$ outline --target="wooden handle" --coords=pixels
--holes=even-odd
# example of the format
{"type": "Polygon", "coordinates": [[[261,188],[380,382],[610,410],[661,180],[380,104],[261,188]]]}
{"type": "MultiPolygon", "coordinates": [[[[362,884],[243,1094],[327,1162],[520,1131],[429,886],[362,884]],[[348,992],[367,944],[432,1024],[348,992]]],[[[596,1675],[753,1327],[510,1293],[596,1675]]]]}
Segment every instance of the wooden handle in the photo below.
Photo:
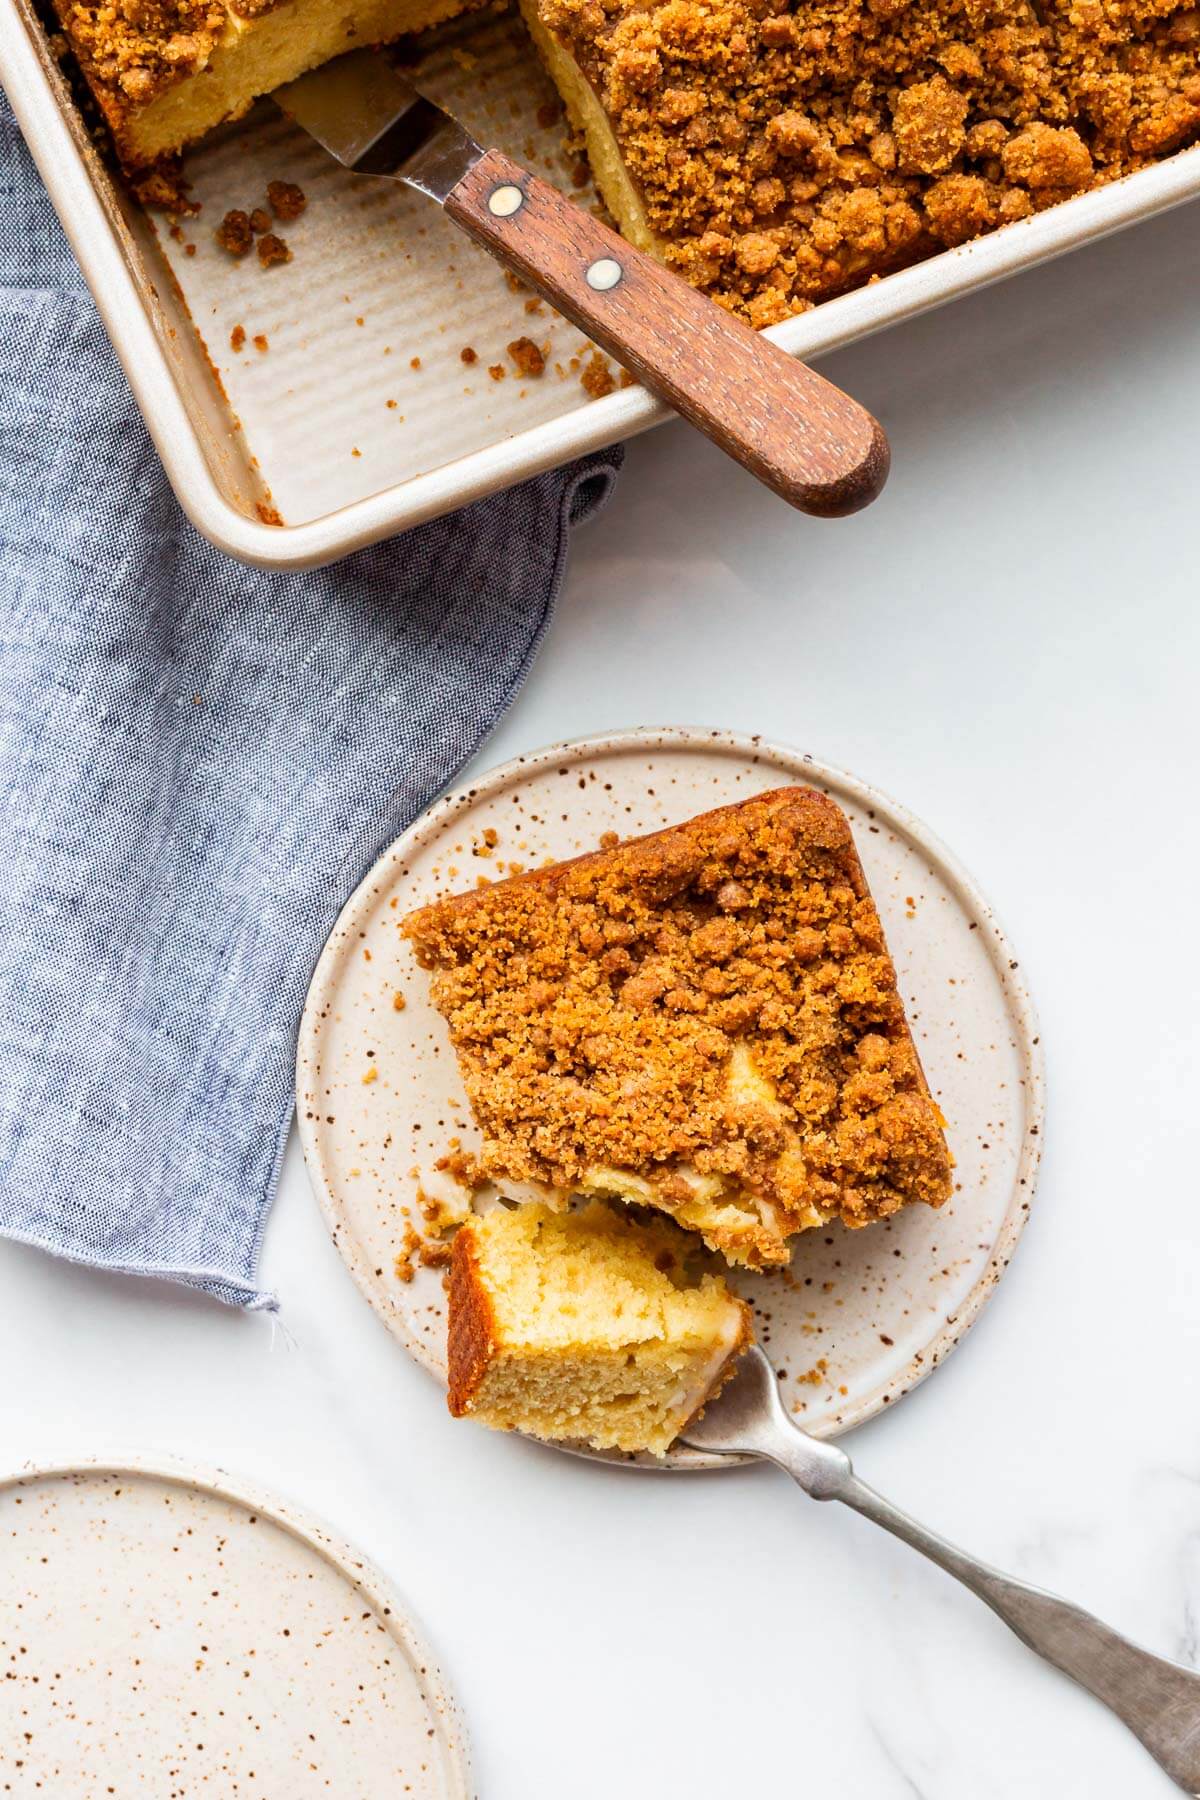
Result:
{"type": "Polygon", "coordinates": [[[447,213],[671,406],[789,503],[807,513],[839,517],[861,509],[879,494],[890,466],[887,440],[875,419],[851,398],[629,244],[556,190],[492,149],[458,182],[444,202],[447,213]]]}

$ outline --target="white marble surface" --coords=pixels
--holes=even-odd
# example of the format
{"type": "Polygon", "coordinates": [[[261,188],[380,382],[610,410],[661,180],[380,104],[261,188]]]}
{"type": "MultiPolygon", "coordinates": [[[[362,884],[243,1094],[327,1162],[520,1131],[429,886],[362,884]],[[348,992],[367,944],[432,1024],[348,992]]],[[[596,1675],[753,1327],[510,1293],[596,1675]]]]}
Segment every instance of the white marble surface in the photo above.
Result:
{"type": "MultiPolygon", "coordinates": [[[[526,690],[481,760],[603,727],[678,721],[736,726],[799,744],[873,779],[924,815],[974,870],[1008,922],[1040,1000],[1049,1061],[1050,1125],[1040,1198],[1015,1264],[972,1337],[927,1385],[852,1441],[860,1473],[903,1505],[1005,1567],[1076,1597],[1154,1648],[1200,1661],[1200,1190],[1197,1169],[1200,1015],[1196,852],[1200,209],[1194,207],[866,344],[827,364],[890,428],[896,469],[883,501],[856,522],[814,523],[790,515],[678,426],[633,445],[618,500],[578,542],[557,625],[526,690]]],[[[287,1340],[268,1321],[0,1246],[0,1456],[137,1446],[221,1461],[322,1512],[396,1577],[428,1625],[468,1710],[486,1800],[839,1793],[851,1800],[1151,1800],[1172,1791],[1131,1737],[1091,1701],[1038,1663],[949,1580],[842,1509],[817,1507],[768,1470],[669,1479],[599,1468],[457,1424],[361,1301],[328,1242],[293,1145],[266,1245],[264,1275],[283,1297],[287,1340]]]]}

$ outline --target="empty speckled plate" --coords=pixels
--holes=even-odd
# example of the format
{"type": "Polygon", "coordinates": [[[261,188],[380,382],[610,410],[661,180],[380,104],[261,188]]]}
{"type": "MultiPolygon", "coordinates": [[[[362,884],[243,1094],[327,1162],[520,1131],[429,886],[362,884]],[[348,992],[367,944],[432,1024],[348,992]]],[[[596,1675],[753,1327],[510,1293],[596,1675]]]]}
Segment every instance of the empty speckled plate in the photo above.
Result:
{"type": "MultiPolygon", "coordinates": [[[[757,1313],[759,1337],[780,1370],[782,1390],[807,1430],[833,1436],[900,1398],[935,1367],[972,1323],[1008,1263],[1032,1201],[1040,1148],[1042,1073],[1034,1013],[1017,961],[982,894],[914,816],[864,784],[801,753],[722,732],[664,728],[600,737],[521,757],[433,807],[384,855],[345,907],[314,974],[300,1036],[297,1078],[299,1122],[308,1169],[338,1246],[360,1288],[391,1329],[428,1369],[444,1380],[445,1305],[440,1272],[419,1266],[407,1282],[396,1266],[419,1183],[435,1194],[444,1180],[432,1168],[452,1137],[477,1144],[447,1031],[428,1000],[428,980],[396,926],[405,912],[442,892],[594,848],[604,832],[637,835],[775,786],[805,781],[831,794],[847,813],[888,936],[913,1031],[957,1161],[955,1195],[940,1212],[915,1205],[888,1222],[855,1233],[833,1226],[798,1237],[790,1269],[735,1279],[757,1313]]],[[[731,1461],[677,1449],[672,1467],[729,1466],[731,1461]]]]}
{"type": "Polygon", "coordinates": [[[423,1800],[468,1800],[471,1790],[465,1735],[434,1663],[389,1586],[359,1556],[289,1509],[214,1472],[137,1461],[29,1469],[0,1480],[0,1543],[3,1547],[0,1629],[4,1729],[0,1736],[0,1790],[74,1800],[141,1795],[163,1800],[203,1795],[215,1800],[377,1800],[384,1795],[423,1800]]]}

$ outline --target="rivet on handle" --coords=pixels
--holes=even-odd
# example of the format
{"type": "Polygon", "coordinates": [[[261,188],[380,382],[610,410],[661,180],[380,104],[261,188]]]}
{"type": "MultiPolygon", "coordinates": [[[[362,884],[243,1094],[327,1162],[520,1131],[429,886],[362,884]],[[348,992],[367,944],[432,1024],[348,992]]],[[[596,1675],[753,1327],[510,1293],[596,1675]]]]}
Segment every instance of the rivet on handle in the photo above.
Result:
{"type": "Polygon", "coordinates": [[[521,189],[514,184],[508,183],[497,186],[489,195],[487,201],[489,211],[494,215],[500,217],[508,217],[514,215],[523,205],[525,197],[521,189]]]}
{"type": "Polygon", "coordinates": [[[622,279],[623,270],[619,262],[609,256],[593,262],[586,271],[586,279],[589,286],[598,291],[607,291],[615,288],[622,279]]]}

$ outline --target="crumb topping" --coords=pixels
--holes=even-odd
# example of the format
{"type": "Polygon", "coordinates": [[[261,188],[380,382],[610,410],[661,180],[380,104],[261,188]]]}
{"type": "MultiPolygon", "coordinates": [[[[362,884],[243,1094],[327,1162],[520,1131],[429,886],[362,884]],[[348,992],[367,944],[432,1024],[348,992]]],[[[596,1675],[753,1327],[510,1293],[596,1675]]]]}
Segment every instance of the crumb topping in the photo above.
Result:
{"type": "Polygon", "coordinates": [[[751,1194],[780,1211],[792,1231],[808,1209],[862,1226],[916,1199],[938,1206],[950,1192],[949,1155],[906,1023],[892,964],[845,818],[831,800],[811,789],[793,787],[705,815],[680,827],[433,904],[402,922],[432,980],[485,1141],[479,1167],[490,1177],[571,1189],[599,1168],[631,1171],[651,1185],[654,1204],[679,1212],[701,1183],[751,1194]]]}
{"type": "Polygon", "coordinates": [[[545,357],[541,348],[530,337],[522,336],[508,344],[507,350],[521,378],[540,378],[545,372],[545,357]]]}
{"type": "Polygon", "coordinates": [[[617,384],[611,370],[609,359],[598,351],[592,351],[579,376],[581,386],[590,399],[602,398],[613,392],[617,384]]]}
{"type": "Polygon", "coordinates": [[[240,209],[232,209],[225,214],[214,232],[215,242],[231,256],[239,259],[247,254],[253,246],[254,238],[250,215],[240,209]]]}
{"type": "Polygon", "coordinates": [[[538,0],[544,23],[572,53],[601,100],[628,171],[667,260],[688,279],[757,326],[770,325],[869,278],[1113,179],[1185,144],[1200,133],[1200,10],[1168,0],[893,0],[813,0],[794,10],[786,0],[538,0]]]}
{"type": "Polygon", "coordinates": [[[283,221],[295,220],[305,210],[307,203],[307,196],[297,184],[278,180],[273,180],[267,183],[267,196],[269,205],[274,216],[283,221]]]}
{"type": "Polygon", "coordinates": [[[259,260],[264,268],[292,261],[292,253],[286,241],[273,232],[268,231],[258,238],[257,251],[259,260]]]}

